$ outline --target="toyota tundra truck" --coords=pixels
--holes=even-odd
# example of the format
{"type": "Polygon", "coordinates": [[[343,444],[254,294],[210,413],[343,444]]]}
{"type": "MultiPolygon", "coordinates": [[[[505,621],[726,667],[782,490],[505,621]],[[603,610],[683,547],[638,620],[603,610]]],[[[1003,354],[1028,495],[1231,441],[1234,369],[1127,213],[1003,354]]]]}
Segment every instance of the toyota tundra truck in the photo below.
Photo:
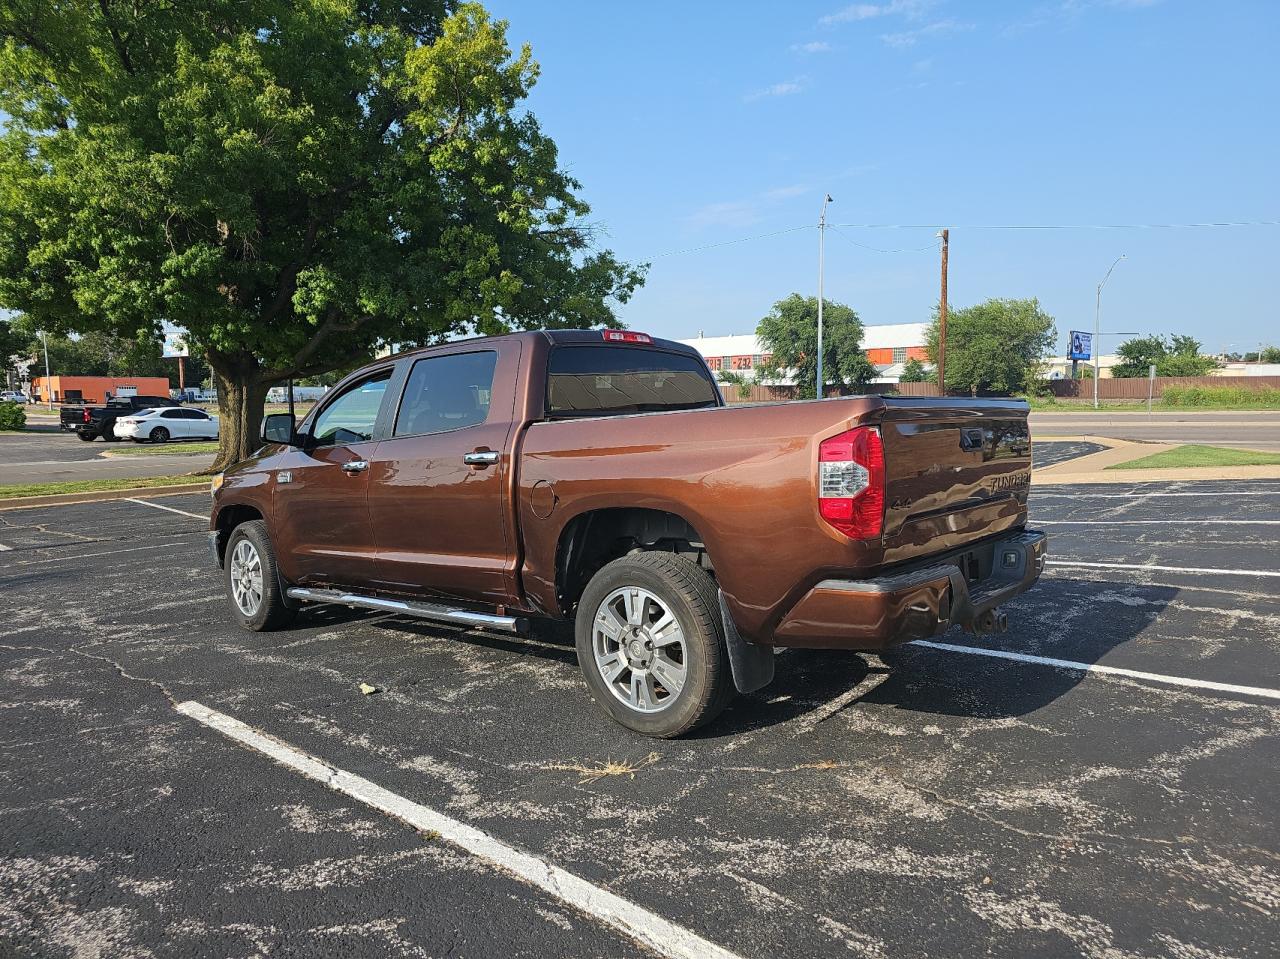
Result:
{"type": "Polygon", "coordinates": [[[981,635],[1005,628],[1001,605],[1036,582],[1045,561],[1046,535],[1026,528],[1031,458],[1027,404],[1016,400],[855,396],[789,403],[726,405],[705,360],[689,346],[628,330],[531,332],[454,342],[380,360],[348,376],[298,423],[287,413],[265,417],[260,451],[214,478],[210,538],[213,558],[224,573],[232,617],[248,630],[282,629],[306,604],[337,604],[489,630],[525,633],[536,618],[573,621],[579,665],[591,695],[615,720],[645,735],[676,737],[712,719],[736,693],[758,690],[772,680],[777,646],[878,651],[957,626],[981,635]]]}

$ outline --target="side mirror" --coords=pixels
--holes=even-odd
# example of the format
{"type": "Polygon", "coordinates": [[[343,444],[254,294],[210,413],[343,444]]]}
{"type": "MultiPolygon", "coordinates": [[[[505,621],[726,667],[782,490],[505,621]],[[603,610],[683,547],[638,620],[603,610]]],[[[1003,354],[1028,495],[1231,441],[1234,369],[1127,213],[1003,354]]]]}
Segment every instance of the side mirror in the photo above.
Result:
{"type": "Polygon", "coordinates": [[[295,418],[292,414],[286,413],[269,414],[264,418],[262,430],[262,438],[264,442],[288,445],[297,445],[295,418]]]}

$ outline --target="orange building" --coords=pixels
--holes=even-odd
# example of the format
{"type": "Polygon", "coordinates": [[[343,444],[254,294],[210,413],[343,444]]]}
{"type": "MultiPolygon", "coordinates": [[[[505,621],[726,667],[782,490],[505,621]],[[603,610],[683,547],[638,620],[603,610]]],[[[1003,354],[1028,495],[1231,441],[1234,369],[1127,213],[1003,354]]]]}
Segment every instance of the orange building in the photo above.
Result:
{"type": "MultiPolygon", "coordinates": [[[[56,375],[48,378],[48,385],[54,402],[82,402],[92,404],[102,404],[112,397],[125,395],[169,397],[170,384],[167,377],[60,376],[56,375]]],[[[46,391],[46,378],[42,376],[32,378],[32,392],[42,403],[51,399],[46,391]]]]}

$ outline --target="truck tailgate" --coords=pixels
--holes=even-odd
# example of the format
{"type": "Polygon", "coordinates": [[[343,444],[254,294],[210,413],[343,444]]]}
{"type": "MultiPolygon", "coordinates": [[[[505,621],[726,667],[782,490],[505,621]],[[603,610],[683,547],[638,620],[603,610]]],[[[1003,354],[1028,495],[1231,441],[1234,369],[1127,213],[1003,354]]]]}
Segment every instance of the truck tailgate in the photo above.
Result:
{"type": "Polygon", "coordinates": [[[1027,405],[1021,401],[957,399],[954,406],[935,399],[886,398],[881,428],[886,472],[886,506],[884,532],[885,562],[893,563],[956,546],[1024,524],[1031,469],[1027,405]]]}

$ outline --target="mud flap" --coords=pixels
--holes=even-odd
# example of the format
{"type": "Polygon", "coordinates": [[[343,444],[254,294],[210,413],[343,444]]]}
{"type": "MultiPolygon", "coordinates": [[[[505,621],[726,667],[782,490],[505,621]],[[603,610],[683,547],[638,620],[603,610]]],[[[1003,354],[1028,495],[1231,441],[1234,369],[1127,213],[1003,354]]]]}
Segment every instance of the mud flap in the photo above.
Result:
{"type": "Polygon", "coordinates": [[[775,674],[774,647],[748,643],[741,637],[727,607],[723,592],[718,590],[719,602],[733,681],[738,692],[743,694],[757,691],[772,682],[775,674]]]}

